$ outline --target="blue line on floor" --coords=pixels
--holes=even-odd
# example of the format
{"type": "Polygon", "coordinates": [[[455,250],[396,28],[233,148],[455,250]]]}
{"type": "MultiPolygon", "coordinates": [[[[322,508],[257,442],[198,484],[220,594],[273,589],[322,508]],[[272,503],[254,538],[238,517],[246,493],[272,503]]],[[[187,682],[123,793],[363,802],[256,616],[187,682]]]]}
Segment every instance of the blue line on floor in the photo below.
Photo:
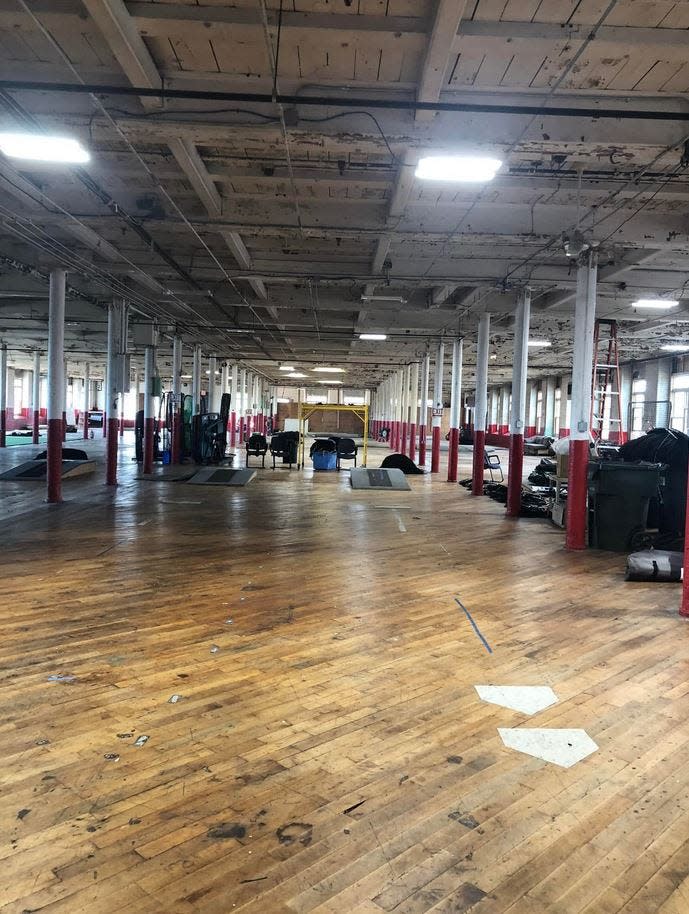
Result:
{"type": "Polygon", "coordinates": [[[467,608],[463,605],[459,599],[455,597],[455,602],[459,605],[466,615],[474,630],[486,649],[488,653],[493,653],[492,649],[478,627],[476,623],[467,608]]]}

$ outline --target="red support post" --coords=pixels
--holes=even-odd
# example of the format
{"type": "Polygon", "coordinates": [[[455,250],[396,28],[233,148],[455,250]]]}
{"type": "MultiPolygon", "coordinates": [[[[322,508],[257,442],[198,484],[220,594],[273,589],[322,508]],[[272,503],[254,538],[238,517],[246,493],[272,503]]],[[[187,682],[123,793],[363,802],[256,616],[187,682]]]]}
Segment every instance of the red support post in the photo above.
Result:
{"type": "Polygon", "coordinates": [[[458,481],[458,468],[459,446],[459,428],[451,428],[449,434],[448,469],[448,482],[455,483],[458,481]]]}
{"type": "Polygon", "coordinates": [[[486,432],[481,430],[474,431],[473,452],[472,479],[472,495],[477,496],[483,495],[484,491],[485,440],[486,432]]]}
{"type": "Polygon", "coordinates": [[[507,507],[507,516],[520,517],[521,507],[523,464],[524,436],[520,434],[511,434],[509,448],[508,488],[507,507]]]}
{"type": "Polygon", "coordinates": [[[401,432],[400,453],[406,456],[407,454],[407,443],[408,429],[407,422],[403,421],[400,425],[401,432]]]}
{"type": "Polygon", "coordinates": [[[572,550],[582,550],[586,548],[588,475],[589,451],[589,444],[587,440],[579,439],[570,439],[569,450],[567,514],[566,547],[572,550]]]}
{"type": "Polygon", "coordinates": [[[149,474],[153,472],[154,452],[154,418],[146,418],[144,424],[144,443],[143,466],[143,474],[149,474]]]}
{"type": "Polygon", "coordinates": [[[62,499],[62,467],[63,419],[48,419],[47,440],[47,503],[60,503],[62,499]]]}
{"type": "Polygon", "coordinates": [[[32,432],[32,444],[39,444],[40,432],[40,413],[38,409],[33,409],[32,432]]]}
{"type": "Polygon", "coordinates": [[[413,462],[416,457],[416,439],[417,429],[416,425],[413,421],[410,425],[409,434],[409,457],[413,462]]]}
{"type": "Polygon", "coordinates": [[[89,412],[85,410],[83,418],[83,437],[86,441],[88,439],[89,425],[89,412]]]}
{"type": "MultiPolygon", "coordinates": [[[[424,421],[419,427],[419,466],[425,466],[427,457],[427,442],[426,425],[424,421]]],[[[422,410],[422,416],[426,414],[426,409],[425,406],[422,410]]]]}
{"type": "Polygon", "coordinates": [[[434,426],[432,430],[432,444],[431,467],[431,473],[438,473],[440,468],[440,450],[441,428],[438,426],[434,426]]]}
{"type": "Polygon", "coordinates": [[[109,424],[106,447],[106,485],[113,486],[117,485],[117,467],[118,445],[118,430],[119,420],[115,417],[108,420],[109,424]]]}

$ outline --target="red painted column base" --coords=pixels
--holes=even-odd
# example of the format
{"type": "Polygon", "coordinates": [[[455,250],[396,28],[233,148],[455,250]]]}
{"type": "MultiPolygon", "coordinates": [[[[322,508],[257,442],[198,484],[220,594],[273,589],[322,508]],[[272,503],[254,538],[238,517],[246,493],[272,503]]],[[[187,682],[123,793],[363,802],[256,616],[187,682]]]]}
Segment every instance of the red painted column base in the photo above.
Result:
{"type": "Polygon", "coordinates": [[[87,440],[89,436],[89,424],[88,419],[89,415],[88,411],[84,413],[83,422],[83,436],[84,440],[87,440]]]}
{"type": "Polygon", "coordinates": [[[120,415],[119,426],[119,435],[122,439],[124,437],[125,423],[124,419],[124,415],[120,415]]]}
{"type": "Polygon", "coordinates": [[[48,419],[47,444],[47,502],[55,504],[62,502],[62,448],[64,423],[62,419],[48,419]]]}
{"type": "Polygon", "coordinates": [[[153,470],[154,454],[154,420],[152,417],[144,419],[144,442],[143,465],[143,474],[151,474],[153,470]]]}
{"type": "Polygon", "coordinates": [[[426,425],[419,425],[419,465],[423,467],[426,463],[427,450],[426,435],[426,425]]]}
{"type": "Polygon", "coordinates": [[[507,516],[514,517],[519,517],[521,508],[523,465],[524,435],[516,434],[510,435],[508,481],[507,508],[507,516]]]}
{"type": "Polygon", "coordinates": [[[403,455],[407,456],[407,446],[408,426],[406,422],[401,422],[401,436],[400,451],[403,455]]]}
{"type": "Polygon", "coordinates": [[[32,444],[39,444],[39,436],[40,414],[39,410],[33,410],[32,437],[32,444]]]}
{"type": "Polygon", "coordinates": [[[480,496],[484,494],[484,476],[485,454],[485,439],[486,435],[485,431],[474,431],[472,477],[472,487],[471,491],[473,496],[480,496]]]}
{"type": "Polygon", "coordinates": [[[6,410],[0,410],[0,447],[5,448],[6,446],[6,437],[7,425],[6,410]]]}
{"type": "Polygon", "coordinates": [[[107,414],[105,410],[103,411],[102,426],[102,437],[105,438],[107,437],[107,414]]]}
{"type": "Polygon", "coordinates": [[[432,429],[432,441],[431,464],[431,473],[438,473],[440,466],[440,446],[441,430],[439,426],[434,426],[432,429]]]}
{"type": "Polygon", "coordinates": [[[173,410],[172,437],[172,443],[171,462],[174,464],[180,464],[182,460],[181,445],[181,440],[182,418],[178,409],[173,410]]]}
{"type": "Polygon", "coordinates": [[[230,415],[230,443],[231,447],[235,447],[236,443],[236,412],[232,412],[230,415]]]}
{"type": "Polygon", "coordinates": [[[112,486],[117,485],[117,465],[118,443],[118,431],[119,421],[116,417],[108,420],[109,426],[107,435],[106,458],[106,484],[112,486]]]}
{"type": "Polygon", "coordinates": [[[570,440],[569,453],[566,541],[566,548],[572,550],[582,550],[586,548],[587,495],[588,479],[589,447],[587,440],[570,440]]]}
{"type": "Polygon", "coordinates": [[[62,438],[63,442],[66,441],[67,428],[66,411],[63,411],[62,416],[62,438]]]}
{"type": "Polygon", "coordinates": [[[456,483],[458,479],[459,436],[459,428],[451,428],[449,434],[448,470],[447,482],[456,483]]]}
{"type": "Polygon", "coordinates": [[[411,423],[409,430],[409,458],[414,462],[416,455],[416,437],[417,429],[415,423],[411,423]]]}

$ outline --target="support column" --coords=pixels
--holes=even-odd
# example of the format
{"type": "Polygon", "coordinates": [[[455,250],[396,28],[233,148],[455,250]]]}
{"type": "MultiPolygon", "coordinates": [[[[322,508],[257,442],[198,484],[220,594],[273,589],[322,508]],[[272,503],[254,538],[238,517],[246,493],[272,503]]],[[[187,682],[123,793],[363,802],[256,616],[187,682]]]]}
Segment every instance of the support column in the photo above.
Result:
{"type": "Polygon", "coordinates": [[[434,387],[432,427],[432,440],[431,473],[438,473],[440,464],[440,445],[443,403],[443,382],[444,360],[444,342],[440,340],[436,352],[434,387]]]}
{"type": "Polygon", "coordinates": [[[596,304],[596,291],[598,256],[595,251],[588,251],[581,256],[578,263],[576,296],[570,434],[566,543],[567,548],[573,550],[583,550],[586,546],[588,472],[592,389],[593,344],[596,304]]]}
{"type": "Polygon", "coordinates": [[[6,448],[7,417],[8,362],[7,344],[3,343],[0,346],[0,448],[6,448]]]}
{"type": "Polygon", "coordinates": [[[41,369],[40,350],[34,351],[34,363],[32,385],[32,444],[39,444],[40,408],[40,373],[41,369]]]}
{"type": "Polygon", "coordinates": [[[62,412],[62,439],[64,443],[66,441],[67,427],[67,401],[68,379],[68,368],[67,361],[65,358],[64,365],[63,395],[62,412]]]}
{"type": "Polygon", "coordinates": [[[478,330],[475,405],[473,442],[472,495],[478,496],[483,495],[484,478],[485,446],[488,406],[488,391],[487,387],[489,360],[490,314],[486,312],[480,318],[478,330]]]}
{"type": "Polygon", "coordinates": [[[239,386],[240,392],[238,404],[239,421],[238,442],[241,446],[245,439],[246,390],[247,386],[247,373],[246,369],[242,369],[239,374],[239,386]]]}
{"type": "Polygon", "coordinates": [[[430,375],[430,356],[427,352],[422,363],[421,379],[420,402],[419,439],[419,465],[424,467],[426,463],[427,445],[428,391],[430,375]]]}
{"type": "Polygon", "coordinates": [[[193,352],[192,379],[192,398],[193,402],[192,411],[192,415],[198,415],[201,411],[201,366],[202,354],[200,345],[195,345],[193,352]]]}
{"type": "Polygon", "coordinates": [[[400,433],[401,437],[399,449],[401,453],[405,456],[407,455],[408,422],[408,401],[409,375],[410,369],[406,364],[402,369],[401,374],[400,416],[400,433]]]}
{"type": "Polygon", "coordinates": [[[172,449],[171,459],[173,464],[178,464],[182,462],[183,456],[182,452],[183,422],[181,384],[182,362],[182,339],[176,334],[173,338],[172,371],[172,389],[173,401],[171,437],[172,449]]]}
{"type": "Polygon", "coordinates": [[[524,434],[526,403],[526,393],[531,294],[529,289],[525,289],[520,296],[516,314],[513,365],[512,400],[510,419],[510,441],[507,504],[507,515],[513,517],[520,516],[523,468],[524,434]]]}
{"type": "Polygon", "coordinates": [[[544,413],[544,435],[554,438],[555,397],[556,385],[556,379],[553,375],[546,378],[544,401],[543,405],[544,413]]]}
{"type": "Polygon", "coordinates": [[[56,268],[50,272],[49,305],[48,346],[47,459],[47,502],[55,504],[62,502],[62,451],[64,388],[65,383],[64,368],[64,337],[66,270],[56,268]]]}
{"type": "Polygon", "coordinates": [[[120,347],[120,334],[118,330],[121,320],[121,310],[119,306],[113,303],[108,306],[108,318],[106,382],[106,407],[108,428],[107,432],[106,455],[106,484],[110,486],[117,485],[118,426],[118,354],[120,347]]]}
{"type": "Polygon", "coordinates": [[[568,389],[570,381],[569,375],[560,377],[560,401],[559,428],[558,438],[567,437],[569,432],[567,425],[567,409],[569,398],[568,389]]]}
{"type": "Polygon", "coordinates": [[[154,407],[153,382],[155,371],[155,348],[147,345],[145,349],[144,372],[144,442],[143,465],[143,474],[149,474],[153,472],[154,450],[154,407]]]}
{"type": "Polygon", "coordinates": [[[230,443],[231,447],[235,447],[236,443],[237,410],[238,406],[238,365],[233,363],[231,375],[231,401],[230,424],[230,443]]]}
{"type": "Polygon", "coordinates": [[[459,439],[460,417],[462,402],[462,377],[463,343],[462,339],[454,339],[453,343],[451,389],[451,409],[449,439],[448,468],[447,482],[457,483],[458,477],[459,439]]]}
{"type": "Polygon", "coordinates": [[[86,362],[83,384],[83,436],[84,440],[88,440],[89,428],[88,421],[90,406],[90,363],[86,362]]]}
{"type": "Polygon", "coordinates": [[[510,406],[511,384],[503,384],[501,388],[500,397],[500,425],[499,430],[500,434],[505,435],[509,434],[509,426],[510,406]]]}
{"type": "Polygon", "coordinates": [[[418,398],[419,376],[419,361],[412,363],[411,370],[410,399],[410,417],[409,440],[409,457],[413,462],[416,458],[416,437],[418,421],[418,398]]]}
{"type": "Polygon", "coordinates": [[[658,359],[657,364],[656,398],[657,403],[655,421],[655,427],[667,427],[670,425],[669,412],[667,404],[671,396],[671,387],[672,357],[658,359]]]}
{"type": "Polygon", "coordinates": [[[217,389],[216,380],[217,360],[215,356],[209,356],[209,363],[207,407],[209,413],[217,413],[217,389]]]}

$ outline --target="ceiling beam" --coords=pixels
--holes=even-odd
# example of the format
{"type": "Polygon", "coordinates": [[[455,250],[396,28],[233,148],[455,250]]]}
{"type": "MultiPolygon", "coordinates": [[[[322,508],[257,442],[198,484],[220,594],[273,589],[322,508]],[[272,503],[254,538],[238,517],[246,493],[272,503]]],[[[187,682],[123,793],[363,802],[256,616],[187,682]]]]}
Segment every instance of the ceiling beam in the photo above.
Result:
{"type": "MultiPolygon", "coordinates": [[[[122,0],[84,0],[86,7],[100,29],[131,83],[136,86],[153,88],[162,82],[155,63],[148,50],[129,11],[122,0]]],[[[173,155],[211,217],[220,218],[223,214],[223,203],[222,198],[193,141],[182,137],[166,139],[173,155]]],[[[257,296],[263,300],[267,299],[265,284],[260,280],[251,279],[249,283],[257,296]]],[[[237,232],[233,232],[237,243],[228,246],[240,264],[250,269],[250,261],[246,265],[236,257],[240,244],[248,258],[247,250],[237,232]]]]}
{"type": "MultiPolygon", "coordinates": [[[[435,17],[423,65],[417,93],[417,101],[434,102],[439,100],[441,92],[446,83],[445,77],[459,26],[467,6],[467,0],[438,0],[435,17]]],[[[434,117],[434,112],[416,112],[416,120],[428,120],[434,117]]]]}

